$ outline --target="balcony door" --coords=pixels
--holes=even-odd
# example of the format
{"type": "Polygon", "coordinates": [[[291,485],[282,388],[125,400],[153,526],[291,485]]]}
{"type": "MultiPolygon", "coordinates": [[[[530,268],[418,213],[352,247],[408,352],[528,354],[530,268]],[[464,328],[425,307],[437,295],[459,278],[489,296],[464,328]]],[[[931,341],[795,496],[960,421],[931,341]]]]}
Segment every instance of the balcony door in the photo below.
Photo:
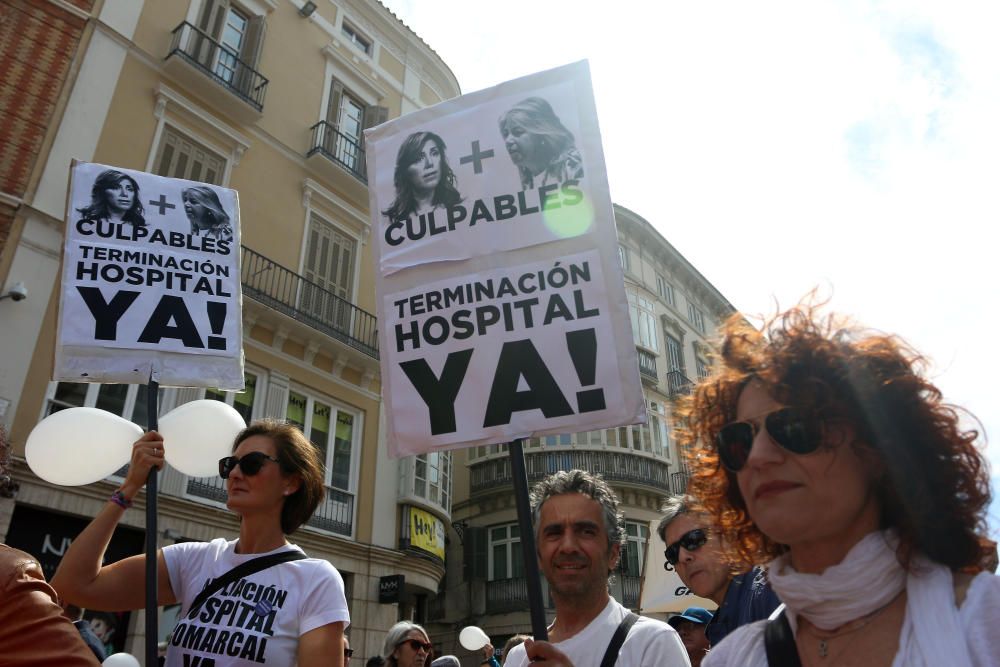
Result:
{"type": "Polygon", "coordinates": [[[351,323],[356,250],[357,242],[314,214],[311,218],[304,270],[304,275],[307,281],[301,295],[300,309],[310,314],[330,326],[349,334],[351,330],[351,323]]]}
{"type": "Polygon", "coordinates": [[[265,24],[263,16],[255,16],[226,0],[205,0],[199,16],[198,27],[199,31],[194,52],[195,59],[224,83],[247,97],[252,97],[255,75],[254,69],[257,65],[263,41],[265,24]]]}
{"type": "Polygon", "coordinates": [[[668,372],[681,371],[683,367],[682,365],[683,353],[681,343],[670,335],[665,335],[666,344],[668,372]]]}

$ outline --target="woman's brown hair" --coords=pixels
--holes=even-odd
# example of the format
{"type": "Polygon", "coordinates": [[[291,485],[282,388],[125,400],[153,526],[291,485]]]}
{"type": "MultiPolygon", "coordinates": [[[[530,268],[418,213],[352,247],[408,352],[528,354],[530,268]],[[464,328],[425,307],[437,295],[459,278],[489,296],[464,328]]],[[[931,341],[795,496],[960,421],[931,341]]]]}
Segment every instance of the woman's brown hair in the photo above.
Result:
{"type": "Polygon", "coordinates": [[[285,498],[281,514],[281,527],[284,534],[291,534],[309,519],[322,499],[325,491],[323,465],[319,458],[316,448],[295,425],[282,421],[264,419],[255,421],[237,435],[233,447],[233,452],[245,440],[253,436],[264,436],[270,438],[274,444],[279,465],[285,475],[298,475],[301,481],[298,489],[285,498]]]}
{"type": "Polygon", "coordinates": [[[734,474],[721,467],[714,442],[719,429],[736,418],[736,405],[743,388],[751,381],[759,382],[778,403],[811,409],[823,423],[842,422],[852,426],[857,437],[853,446],[882,472],[875,488],[881,511],[881,528],[894,528],[900,536],[899,556],[905,565],[916,551],[955,570],[978,562],[979,554],[977,531],[984,528],[983,512],[990,499],[988,468],[975,444],[979,432],[959,427],[960,408],[944,403],[940,390],[921,374],[927,361],[896,337],[848,326],[836,315],[820,315],[820,306],[806,302],[774,317],[759,332],[740,315],[734,315],[723,325],[718,367],[679,405],[680,439],[693,474],[691,490],[715,520],[733,561],[742,565],[763,562],[788,550],[759,531],[749,516],[734,474]]]}

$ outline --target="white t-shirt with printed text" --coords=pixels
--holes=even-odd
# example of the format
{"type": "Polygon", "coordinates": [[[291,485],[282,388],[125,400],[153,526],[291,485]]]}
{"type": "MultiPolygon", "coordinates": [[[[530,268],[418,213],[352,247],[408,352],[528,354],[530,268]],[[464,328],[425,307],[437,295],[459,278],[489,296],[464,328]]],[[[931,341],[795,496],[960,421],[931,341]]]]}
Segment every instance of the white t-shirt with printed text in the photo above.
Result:
{"type": "MultiPolygon", "coordinates": [[[[685,648],[676,631],[665,622],[640,615],[619,651],[616,667],[689,667],[690,663],[685,648]]],[[[582,630],[565,641],[553,643],[554,647],[566,654],[575,667],[599,667],[615,631],[629,610],[611,598],[602,612],[582,630]]],[[[508,656],[504,667],[529,667],[524,644],[512,648],[508,656]]]]}
{"type": "Polygon", "coordinates": [[[166,667],[248,667],[258,665],[291,665],[295,663],[299,637],[309,631],[336,622],[350,623],[342,576],[328,561],[311,558],[277,564],[241,579],[216,592],[202,605],[193,618],[186,618],[192,603],[207,583],[245,562],[264,556],[299,549],[296,545],[286,545],[270,552],[258,554],[236,554],[236,542],[220,538],[209,542],[190,542],[167,546],[162,549],[173,592],[182,605],[177,623],[171,632],[166,661],[166,667]]]}

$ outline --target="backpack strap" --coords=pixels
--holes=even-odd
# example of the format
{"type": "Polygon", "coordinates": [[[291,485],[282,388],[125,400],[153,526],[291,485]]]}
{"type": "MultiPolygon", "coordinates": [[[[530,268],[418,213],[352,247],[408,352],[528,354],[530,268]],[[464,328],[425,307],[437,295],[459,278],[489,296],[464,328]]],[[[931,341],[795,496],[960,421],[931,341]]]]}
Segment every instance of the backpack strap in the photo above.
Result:
{"type": "Polygon", "coordinates": [[[245,562],[233,568],[224,574],[209,582],[201,592],[195,598],[186,616],[190,618],[194,616],[206,600],[217,591],[241,578],[245,577],[278,564],[307,558],[306,554],[296,549],[260,557],[245,562]]]}
{"type": "Polygon", "coordinates": [[[601,662],[601,667],[613,667],[618,659],[618,654],[626,638],[632,627],[638,619],[638,615],[630,611],[623,619],[617,628],[609,644],[601,662]]]}
{"type": "Polygon", "coordinates": [[[785,612],[785,605],[781,604],[771,615],[765,624],[764,633],[764,642],[768,664],[772,667],[801,667],[801,663],[796,645],[795,638],[785,612]]]}

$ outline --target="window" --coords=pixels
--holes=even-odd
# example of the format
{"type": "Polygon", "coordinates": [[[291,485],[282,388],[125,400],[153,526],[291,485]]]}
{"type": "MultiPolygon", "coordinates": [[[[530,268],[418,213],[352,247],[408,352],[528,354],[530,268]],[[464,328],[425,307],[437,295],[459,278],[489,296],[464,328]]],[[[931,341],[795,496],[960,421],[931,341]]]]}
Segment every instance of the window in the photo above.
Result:
{"type": "Polygon", "coordinates": [[[641,577],[643,573],[643,568],[646,548],[649,538],[649,529],[648,524],[630,521],[625,521],[626,540],[621,570],[624,576],[641,577]]]}
{"type": "Polygon", "coordinates": [[[307,281],[301,293],[300,308],[344,331],[350,331],[355,271],[356,240],[344,234],[314,213],[311,217],[304,269],[304,274],[307,281]]]}
{"type": "Polygon", "coordinates": [[[256,16],[242,8],[233,5],[227,0],[204,0],[197,23],[199,32],[195,42],[193,55],[196,61],[215,76],[219,82],[234,90],[244,97],[253,98],[257,92],[254,88],[260,84],[260,76],[255,70],[259,61],[265,32],[265,16],[256,16]]]}
{"type": "Polygon", "coordinates": [[[221,185],[225,169],[225,161],[222,157],[180,133],[172,127],[165,125],[160,143],[158,155],[154,162],[154,172],[158,175],[204,182],[221,185]]]}
{"type": "Polygon", "coordinates": [[[415,456],[414,489],[415,494],[433,503],[440,505],[445,511],[450,513],[452,454],[448,452],[434,452],[415,456]]]}
{"type": "Polygon", "coordinates": [[[619,245],[619,255],[620,261],[623,271],[627,273],[631,271],[629,251],[628,248],[622,245],[619,245]]]}
{"type": "Polygon", "coordinates": [[[674,287],[661,276],[657,274],[656,281],[657,294],[667,303],[672,306],[675,305],[674,287]]]}
{"type": "Polygon", "coordinates": [[[705,327],[704,316],[701,310],[688,300],[687,306],[688,314],[688,318],[692,325],[701,333],[705,333],[705,327]]]}
{"type": "Polygon", "coordinates": [[[230,7],[226,13],[224,25],[219,39],[222,47],[215,67],[215,74],[226,83],[232,83],[237,69],[239,58],[246,41],[246,34],[249,23],[249,18],[237,9],[230,7]]]}
{"type": "Polygon", "coordinates": [[[682,347],[680,341],[669,335],[665,334],[667,358],[667,372],[682,371],[683,367],[683,356],[682,347]]]}
{"type": "Polygon", "coordinates": [[[648,413],[648,428],[652,435],[653,449],[653,453],[658,456],[662,456],[668,460],[670,459],[670,444],[669,425],[666,416],[665,406],[662,403],[650,402],[650,407],[648,413]]]}
{"type": "Polygon", "coordinates": [[[652,301],[635,293],[628,293],[629,309],[633,333],[633,338],[635,343],[658,353],[658,346],[656,332],[656,319],[652,301]]]}
{"type": "Polygon", "coordinates": [[[523,553],[519,533],[519,525],[515,523],[489,528],[489,548],[488,577],[490,581],[524,577],[523,553]]]}
{"type": "Polygon", "coordinates": [[[249,372],[245,372],[245,389],[241,392],[231,392],[214,389],[206,389],[204,398],[223,402],[235,408],[243,418],[246,423],[250,424],[254,413],[255,400],[259,393],[257,387],[258,378],[256,374],[249,372]]]}
{"type": "Polygon", "coordinates": [[[345,22],[342,25],[342,32],[349,42],[350,42],[357,48],[366,54],[371,56],[372,41],[359,34],[359,32],[352,26],[345,22]]]}
{"type": "Polygon", "coordinates": [[[290,390],[286,414],[288,421],[298,426],[309,439],[320,451],[320,457],[325,467],[327,485],[345,492],[351,492],[352,468],[352,459],[355,448],[354,442],[356,415],[301,392],[290,390]]]}
{"type": "Polygon", "coordinates": [[[334,130],[325,137],[324,149],[350,170],[357,172],[362,168],[363,129],[368,126],[365,116],[366,106],[361,100],[343,86],[341,82],[335,79],[332,82],[326,121],[334,130]]]}
{"type": "Polygon", "coordinates": [[[706,378],[710,375],[710,367],[708,363],[704,361],[701,357],[696,354],[695,359],[697,376],[699,380],[706,378]]]}

